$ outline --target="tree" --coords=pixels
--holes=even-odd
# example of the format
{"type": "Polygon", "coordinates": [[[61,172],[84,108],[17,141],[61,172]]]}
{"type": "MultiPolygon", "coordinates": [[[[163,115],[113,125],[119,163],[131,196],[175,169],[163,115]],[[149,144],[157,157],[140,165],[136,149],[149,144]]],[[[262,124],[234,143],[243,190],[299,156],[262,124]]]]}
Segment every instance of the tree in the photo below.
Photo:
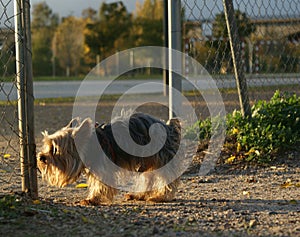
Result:
{"type": "MultiPolygon", "coordinates": [[[[254,24],[251,23],[250,18],[247,17],[246,13],[241,12],[240,10],[236,10],[234,14],[238,31],[239,37],[242,39],[246,37],[249,37],[251,33],[255,32],[255,28],[254,24]]],[[[219,38],[223,38],[227,39],[228,38],[228,34],[225,17],[225,12],[220,12],[222,13],[216,15],[214,25],[213,23],[213,27],[212,34],[213,32],[213,37],[219,38]]]]}
{"type": "Polygon", "coordinates": [[[148,45],[155,46],[163,46],[163,1],[153,0],[145,0],[142,6],[138,1],[136,7],[137,8],[132,33],[135,40],[135,46],[144,46],[148,45]]]}
{"type": "Polygon", "coordinates": [[[58,26],[53,39],[53,45],[55,56],[58,60],[60,66],[66,70],[66,76],[74,75],[78,75],[79,71],[80,61],[83,56],[84,46],[83,47],[84,41],[84,36],[83,32],[84,26],[84,20],[80,19],[71,16],[64,19],[62,23],[58,26]]]}
{"type": "Polygon", "coordinates": [[[33,18],[31,23],[32,35],[32,45],[33,75],[51,75],[52,68],[51,63],[52,65],[52,55],[51,42],[56,28],[59,22],[59,18],[57,14],[52,13],[52,11],[46,3],[47,2],[43,2],[37,4],[33,6],[33,10],[32,14],[33,18]]]}
{"type": "MultiPolygon", "coordinates": [[[[223,70],[226,71],[231,70],[232,66],[230,50],[230,45],[228,39],[228,32],[225,18],[225,14],[226,13],[222,12],[216,15],[212,31],[213,40],[212,45],[208,46],[213,46],[216,50],[216,58],[215,60],[217,65],[219,65],[219,70],[223,70]]],[[[252,52],[253,46],[249,39],[250,35],[255,32],[255,26],[251,22],[247,15],[239,10],[236,10],[234,14],[236,22],[239,38],[243,41],[247,41],[249,49],[248,52],[249,58],[249,62],[252,62],[252,52]]]]}
{"type": "Polygon", "coordinates": [[[84,9],[82,12],[82,17],[85,21],[86,20],[96,21],[97,17],[97,11],[92,8],[86,8],[88,9],[84,9]]]}
{"type": "Polygon", "coordinates": [[[0,82],[2,79],[2,77],[10,76],[15,74],[16,70],[16,65],[15,61],[16,59],[15,54],[16,56],[15,49],[15,41],[13,31],[9,29],[5,30],[4,29],[0,29],[0,34],[1,34],[6,37],[0,46],[0,82]]]}
{"type": "Polygon", "coordinates": [[[93,20],[86,24],[85,37],[86,51],[88,55],[85,56],[90,58],[89,62],[95,62],[91,66],[95,65],[97,55],[100,55],[102,59],[114,53],[118,50],[122,50],[131,47],[130,39],[131,15],[126,8],[122,2],[106,3],[104,2],[100,7],[98,18],[99,19],[93,20]]]}
{"type": "Polygon", "coordinates": [[[31,23],[31,28],[34,29],[39,29],[45,27],[53,28],[54,27],[58,25],[59,17],[58,15],[53,13],[49,6],[48,6],[46,2],[43,2],[33,5],[33,10],[32,15],[33,13],[33,19],[31,23]]]}
{"type": "Polygon", "coordinates": [[[154,20],[162,20],[163,18],[163,11],[164,7],[163,5],[163,1],[155,0],[145,0],[142,6],[139,1],[136,4],[136,17],[140,19],[143,18],[143,19],[154,20]]]}

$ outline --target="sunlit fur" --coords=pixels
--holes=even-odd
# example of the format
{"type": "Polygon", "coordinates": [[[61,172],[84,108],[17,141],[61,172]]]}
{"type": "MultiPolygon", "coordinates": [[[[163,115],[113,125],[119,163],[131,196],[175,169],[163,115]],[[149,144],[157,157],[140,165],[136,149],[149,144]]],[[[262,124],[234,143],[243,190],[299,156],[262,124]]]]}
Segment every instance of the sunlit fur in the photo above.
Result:
{"type": "MultiPolygon", "coordinates": [[[[88,140],[93,132],[96,132],[99,142],[109,159],[119,166],[128,170],[142,172],[147,176],[147,171],[155,170],[167,164],[175,155],[179,147],[181,136],[181,127],[178,119],[172,119],[166,124],[159,120],[149,115],[141,113],[135,113],[129,117],[125,114],[115,119],[112,123],[124,123],[129,120],[129,126],[131,135],[134,141],[142,145],[149,143],[150,139],[148,132],[150,126],[154,123],[159,123],[163,125],[167,132],[167,139],[163,147],[157,154],[144,158],[133,156],[128,154],[118,147],[112,135],[111,124],[95,127],[90,118],[86,119],[81,123],[77,119],[73,119],[67,126],[50,135],[46,132],[43,133],[44,138],[42,151],[37,156],[38,167],[44,180],[48,181],[49,184],[61,187],[74,182],[78,179],[81,173],[86,172],[88,179],[89,193],[87,198],[80,203],[87,205],[87,204],[98,205],[103,202],[112,201],[117,191],[117,190],[101,182],[84,164],[80,158],[79,153],[82,154],[82,151],[77,151],[74,140],[75,136],[88,140]]],[[[149,191],[142,193],[127,194],[125,198],[159,202],[170,201],[174,198],[179,183],[179,179],[176,180],[158,190],[149,191]]]]}

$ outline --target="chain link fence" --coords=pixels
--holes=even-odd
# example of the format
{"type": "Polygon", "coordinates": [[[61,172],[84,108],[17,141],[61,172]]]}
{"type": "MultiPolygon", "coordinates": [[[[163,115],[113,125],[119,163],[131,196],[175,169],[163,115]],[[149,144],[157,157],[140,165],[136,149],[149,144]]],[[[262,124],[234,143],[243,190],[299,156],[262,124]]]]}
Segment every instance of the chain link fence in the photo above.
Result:
{"type": "MultiPolygon", "coordinates": [[[[236,59],[237,68],[240,72],[242,76],[246,78],[248,88],[240,88],[246,90],[251,104],[260,99],[270,99],[276,90],[284,91],[300,94],[300,2],[297,0],[277,1],[233,0],[234,17],[237,28],[238,43],[237,48],[239,60],[236,59]]],[[[226,26],[226,10],[224,12],[225,0],[209,1],[208,0],[200,1],[182,0],[181,3],[184,9],[186,18],[183,22],[183,35],[184,49],[186,53],[193,57],[204,66],[216,81],[218,86],[222,93],[226,108],[228,112],[239,108],[239,101],[238,92],[234,75],[234,66],[231,52],[229,36],[226,26]]],[[[185,70],[189,70],[187,65],[185,70]]]]}
{"type": "Polygon", "coordinates": [[[0,176],[1,188],[2,190],[13,189],[15,185],[20,186],[21,181],[20,176],[19,151],[18,128],[18,122],[16,96],[16,86],[15,53],[14,24],[13,1],[0,1],[0,125],[1,123],[0,132],[0,176]]]}
{"type": "Polygon", "coordinates": [[[14,191],[21,190],[29,193],[31,197],[37,197],[37,192],[35,154],[35,148],[33,132],[33,93],[31,89],[32,84],[30,38],[30,30],[29,1],[15,0],[1,0],[0,3],[0,125],[0,172],[1,192],[14,191]]]}

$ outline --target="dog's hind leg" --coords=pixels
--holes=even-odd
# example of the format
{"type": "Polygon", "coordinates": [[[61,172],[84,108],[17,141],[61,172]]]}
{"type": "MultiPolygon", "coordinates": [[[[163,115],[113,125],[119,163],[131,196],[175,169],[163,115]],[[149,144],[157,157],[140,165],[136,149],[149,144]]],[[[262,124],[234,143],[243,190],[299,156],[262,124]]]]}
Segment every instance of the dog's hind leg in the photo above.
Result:
{"type": "Polygon", "coordinates": [[[158,190],[152,191],[148,193],[147,192],[147,196],[145,199],[146,201],[155,202],[168,202],[174,200],[175,194],[177,191],[177,190],[179,183],[179,179],[176,179],[176,180],[169,184],[158,190]]]}
{"type": "Polygon", "coordinates": [[[126,200],[137,200],[155,202],[166,202],[174,200],[175,195],[177,191],[177,188],[180,182],[180,180],[179,178],[169,184],[164,186],[161,188],[157,190],[151,190],[147,189],[150,191],[134,193],[126,194],[125,197],[126,200]]]}
{"type": "Polygon", "coordinates": [[[83,205],[99,205],[103,203],[107,203],[112,202],[112,201],[114,197],[117,193],[117,189],[110,187],[103,183],[96,177],[92,174],[89,174],[88,180],[89,188],[89,193],[87,199],[81,201],[82,206],[83,205]]]}

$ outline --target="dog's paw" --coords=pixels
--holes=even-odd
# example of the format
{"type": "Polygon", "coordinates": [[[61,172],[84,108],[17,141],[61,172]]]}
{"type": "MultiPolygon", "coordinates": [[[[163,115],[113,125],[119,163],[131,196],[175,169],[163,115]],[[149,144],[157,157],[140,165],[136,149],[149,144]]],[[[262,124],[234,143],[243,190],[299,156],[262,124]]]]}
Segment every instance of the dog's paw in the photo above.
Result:
{"type": "Polygon", "coordinates": [[[127,201],[134,200],[134,195],[129,193],[124,195],[124,200],[127,201]]]}
{"type": "Polygon", "coordinates": [[[79,201],[80,205],[85,206],[96,206],[101,204],[102,202],[98,200],[90,199],[83,199],[85,200],[81,200],[80,203],[79,201]]]}
{"type": "Polygon", "coordinates": [[[125,201],[137,200],[138,201],[144,201],[145,199],[145,194],[137,194],[127,193],[129,194],[125,194],[124,197],[125,201]]]}
{"type": "Polygon", "coordinates": [[[78,203],[83,206],[87,206],[92,205],[91,201],[89,199],[86,199],[82,200],[78,203]]]}
{"type": "Polygon", "coordinates": [[[151,196],[153,197],[149,197],[145,200],[148,202],[161,203],[166,202],[170,202],[176,199],[172,198],[170,198],[163,196],[151,196]]]}

